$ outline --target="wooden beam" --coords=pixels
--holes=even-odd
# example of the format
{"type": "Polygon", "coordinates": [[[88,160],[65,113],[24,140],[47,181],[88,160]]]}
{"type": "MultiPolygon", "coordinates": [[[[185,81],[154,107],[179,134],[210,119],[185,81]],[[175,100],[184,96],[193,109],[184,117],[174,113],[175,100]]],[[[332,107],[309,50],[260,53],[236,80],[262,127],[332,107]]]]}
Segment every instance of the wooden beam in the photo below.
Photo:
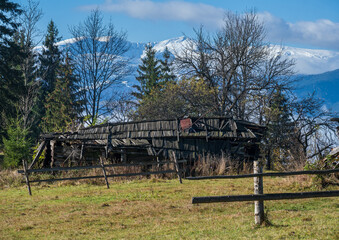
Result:
{"type": "Polygon", "coordinates": [[[271,194],[267,194],[239,195],[219,196],[197,197],[193,197],[192,199],[192,203],[194,204],[205,203],[228,202],[251,201],[277,200],[290,199],[303,199],[307,198],[330,197],[338,197],[339,195],[339,191],[323,191],[319,192],[312,192],[290,193],[281,193],[271,194]]]}
{"type": "Polygon", "coordinates": [[[30,186],[29,175],[28,177],[29,173],[27,171],[27,162],[24,160],[22,160],[24,171],[25,179],[27,186],[29,194],[30,195],[32,195],[30,186]]]}
{"type": "Polygon", "coordinates": [[[172,151],[173,158],[175,167],[175,170],[177,174],[180,184],[182,184],[182,179],[179,169],[179,165],[177,160],[176,155],[174,151],[172,151]]]}
{"type": "Polygon", "coordinates": [[[29,169],[31,169],[34,165],[41,155],[44,148],[46,144],[46,142],[44,141],[42,141],[37,150],[37,152],[35,157],[32,162],[28,168],[29,169]]]}
{"type": "Polygon", "coordinates": [[[100,159],[100,163],[103,171],[103,173],[105,180],[107,188],[109,189],[109,184],[107,178],[106,172],[103,161],[103,160],[102,156],[100,159]]]}
{"type": "Polygon", "coordinates": [[[339,169],[332,169],[328,170],[316,170],[302,171],[282,172],[262,173],[249,174],[237,175],[224,175],[210,176],[192,177],[188,177],[185,179],[190,180],[195,180],[214,179],[231,179],[246,178],[257,177],[261,176],[264,177],[271,176],[269,177],[286,176],[298,175],[311,174],[327,174],[339,172],[339,169]]]}

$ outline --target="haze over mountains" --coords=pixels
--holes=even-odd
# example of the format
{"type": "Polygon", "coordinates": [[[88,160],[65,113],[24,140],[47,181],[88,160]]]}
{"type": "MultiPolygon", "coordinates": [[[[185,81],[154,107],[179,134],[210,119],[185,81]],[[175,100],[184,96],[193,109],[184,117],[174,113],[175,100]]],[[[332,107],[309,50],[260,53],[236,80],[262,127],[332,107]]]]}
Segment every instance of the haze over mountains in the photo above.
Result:
{"type": "MultiPolygon", "coordinates": [[[[316,96],[325,99],[326,107],[335,111],[339,112],[339,52],[335,51],[311,49],[307,49],[284,46],[284,57],[295,60],[295,69],[297,76],[302,79],[297,84],[297,91],[298,96],[303,96],[316,90],[316,96]]],[[[135,69],[135,73],[130,76],[123,81],[124,85],[128,87],[137,83],[135,79],[136,73],[136,70],[141,61],[140,59],[144,56],[144,51],[146,43],[132,43],[131,41],[129,51],[123,56],[130,58],[132,66],[135,69]]],[[[183,46],[188,43],[189,39],[185,37],[180,37],[152,43],[157,52],[156,57],[161,58],[166,46],[172,54],[176,52],[180,53],[183,46]]],[[[74,43],[74,39],[68,39],[58,43],[61,47],[65,47],[70,44],[74,43]]],[[[278,52],[281,48],[280,46],[270,45],[274,52],[278,52]]],[[[106,41],[105,37],[98,39],[98,41],[106,41]]]]}

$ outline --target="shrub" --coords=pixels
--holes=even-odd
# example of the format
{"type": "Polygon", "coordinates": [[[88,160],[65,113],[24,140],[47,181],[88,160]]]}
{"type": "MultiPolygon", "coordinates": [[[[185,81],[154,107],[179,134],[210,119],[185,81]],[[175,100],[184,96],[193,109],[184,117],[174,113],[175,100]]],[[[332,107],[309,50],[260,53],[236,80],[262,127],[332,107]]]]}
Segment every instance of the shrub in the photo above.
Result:
{"type": "Polygon", "coordinates": [[[22,160],[23,159],[29,159],[30,150],[31,142],[29,138],[28,140],[28,135],[29,131],[21,126],[21,120],[17,119],[12,119],[9,123],[7,127],[7,138],[3,137],[4,151],[4,161],[3,163],[6,168],[18,167],[22,160]]]}

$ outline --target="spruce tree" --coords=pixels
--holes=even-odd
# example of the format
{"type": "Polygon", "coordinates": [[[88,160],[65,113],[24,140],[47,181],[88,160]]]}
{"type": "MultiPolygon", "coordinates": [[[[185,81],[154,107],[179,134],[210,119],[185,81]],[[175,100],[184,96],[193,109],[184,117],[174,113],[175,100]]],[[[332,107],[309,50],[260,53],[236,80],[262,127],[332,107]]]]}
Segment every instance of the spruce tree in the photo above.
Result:
{"type": "Polygon", "coordinates": [[[290,143],[290,137],[292,130],[292,126],[290,118],[290,114],[287,97],[286,97],[279,88],[273,93],[273,97],[270,104],[270,110],[268,115],[269,121],[267,127],[266,136],[266,140],[267,164],[267,168],[271,170],[272,161],[276,160],[281,161],[281,153],[289,147],[290,143]]]}
{"type": "Polygon", "coordinates": [[[142,61],[142,62],[137,71],[138,72],[138,76],[136,78],[140,85],[138,87],[137,85],[133,86],[137,91],[132,93],[135,97],[141,100],[145,97],[149,96],[149,95],[153,89],[159,86],[161,78],[161,66],[159,60],[155,57],[156,52],[153,48],[151,44],[147,44],[145,48],[145,50],[146,56],[140,60],[142,61]]]}
{"type": "Polygon", "coordinates": [[[42,86],[45,92],[50,93],[53,91],[55,85],[56,79],[57,69],[59,66],[61,55],[61,53],[56,43],[62,39],[58,35],[58,30],[55,25],[53,21],[51,20],[47,28],[47,33],[44,40],[43,45],[42,53],[40,57],[41,66],[40,69],[40,75],[43,81],[42,86]]]}
{"type": "Polygon", "coordinates": [[[6,119],[10,118],[15,116],[15,106],[18,101],[18,96],[22,91],[22,83],[20,73],[17,67],[20,63],[21,55],[20,48],[13,39],[13,36],[17,28],[17,25],[14,20],[21,12],[18,4],[11,2],[7,0],[1,0],[0,3],[0,135],[4,134],[4,124],[6,119]]]}
{"type": "Polygon", "coordinates": [[[79,95],[77,84],[78,80],[74,74],[74,70],[73,65],[68,53],[66,53],[65,61],[59,67],[57,71],[58,77],[57,77],[54,89],[51,93],[49,93],[44,106],[46,110],[46,114],[43,118],[41,125],[43,132],[61,132],[68,131],[78,123],[78,117],[81,111],[78,93],[79,95]]]}
{"type": "MultiPolygon", "coordinates": [[[[37,116],[38,114],[38,119],[42,119],[46,117],[46,112],[47,110],[45,105],[47,97],[52,93],[55,87],[57,78],[57,72],[60,65],[61,57],[61,53],[56,43],[61,40],[58,36],[58,31],[53,21],[51,20],[47,28],[47,33],[44,40],[42,52],[39,58],[40,64],[39,74],[41,81],[40,87],[38,95],[38,100],[36,108],[37,116]]],[[[41,128],[41,121],[37,124],[39,124],[41,128]]]]}
{"type": "Polygon", "coordinates": [[[163,51],[163,53],[162,58],[163,56],[163,60],[160,60],[161,66],[161,79],[163,84],[167,84],[168,82],[172,82],[175,80],[176,76],[172,73],[171,66],[172,65],[170,52],[166,46],[164,53],[163,51]]]}

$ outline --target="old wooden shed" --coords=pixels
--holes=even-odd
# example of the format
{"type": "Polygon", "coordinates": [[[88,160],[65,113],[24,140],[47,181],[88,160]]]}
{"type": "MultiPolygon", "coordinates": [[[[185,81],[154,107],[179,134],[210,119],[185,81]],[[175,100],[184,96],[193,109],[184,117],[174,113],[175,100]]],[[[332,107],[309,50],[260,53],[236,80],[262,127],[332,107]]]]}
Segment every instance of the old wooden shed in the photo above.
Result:
{"type": "Polygon", "coordinates": [[[173,151],[178,159],[189,159],[194,161],[200,155],[220,155],[222,152],[238,160],[253,160],[259,157],[259,144],[264,132],[264,127],[247,121],[237,120],[231,117],[213,117],[211,118],[194,118],[125,122],[117,123],[109,123],[81,129],[77,132],[57,133],[44,134],[40,136],[41,142],[37,156],[45,149],[45,157],[44,166],[63,166],[66,164],[88,164],[98,161],[99,156],[104,156],[113,162],[121,161],[124,162],[129,161],[129,162],[166,159],[170,158],[170,153],[173,151]]]}

